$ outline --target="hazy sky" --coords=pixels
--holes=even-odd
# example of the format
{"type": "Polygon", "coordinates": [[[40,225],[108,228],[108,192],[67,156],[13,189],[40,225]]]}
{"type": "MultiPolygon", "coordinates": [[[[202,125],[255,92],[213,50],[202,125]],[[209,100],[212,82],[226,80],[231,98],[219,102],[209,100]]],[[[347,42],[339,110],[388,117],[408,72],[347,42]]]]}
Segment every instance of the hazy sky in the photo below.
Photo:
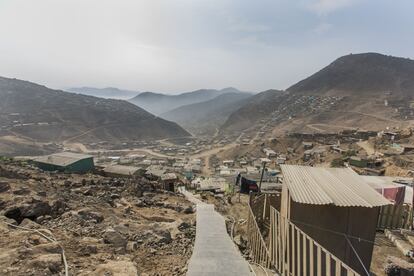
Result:
{"type": "Polygon", "coordinates": [[[397,56],[414,57],[414,0],[150,0],[0,0],[0,75],[25,79],[55,88],[63,88],[77,86],[116,87],[141,91],[173,92],[194,90],[200,88],[219,88],[231,86],[246,90],[261,91],[272,88],[284,89],[328,64],[336,58],[345,54],[361,52],[379,52],[397,56]]]}

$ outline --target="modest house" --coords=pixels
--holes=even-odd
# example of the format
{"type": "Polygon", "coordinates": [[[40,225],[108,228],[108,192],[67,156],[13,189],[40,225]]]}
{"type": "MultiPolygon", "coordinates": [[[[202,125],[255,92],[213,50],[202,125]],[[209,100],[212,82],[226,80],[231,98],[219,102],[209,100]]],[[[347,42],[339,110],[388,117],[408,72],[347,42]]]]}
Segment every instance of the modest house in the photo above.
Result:
{"type": "Polygon", "coordinates": [[[161,166],[156,165],[152,165],[148,167],[147,168],[145,174],[150,180],[157,180],[161,179],[161,176],[167,171],[161,166]]]}
{"type": "Polygon", "coordinates": [[[84,173],[92,171],[95,169],[93,156],[82,154],[67,152],[62,152],[45,156],[41,156],[34,159],[33,163],[41,169],[45,171],[58,171],[74,173],[84,173]]]}
{"type": "Polygon", "coordinates": [[[164,186],[164,189],[170,191],[175,191],[175,187],[179,180],[176,174],[174,173],[166,173],[162,175],[161,176],[161,180],[164,186]]]}
{"type": "Polygon", "coordinates": [[[145,171],[145,170],[139,167],[130,166],[118,165],[109,165],[111,166],[106,166],[103,170],[106,176],[115,177],[130,177],[142,175],[145,171]]]}
{"type": "Polygon", "coordinates": [[[263,151],[265,154],[267,158],[277,157],[275,156],[277,155],[276,152],[271,149],[265,148],[264,147],[263,151]]]}
{"type": "Polygon", "coordinates": [[[349,164],[352,166],[358,167],[362,168],[367,167],[368,163],[368,160],[365,158],[354,156],[353,156],[349,158],[349,164]]]}
{"type": "Polygon", "coordinates": [[[289,165],[281,165],[282,172],[284,178],[283,182],[281,208],[281,216],[288,219],[318,243],[361,275],[366,275],[359,259],[360,258],[364,266],[369,269],[371,261],[380,206],[392,204],[366,183],[362,177],[349,168],[323,168],[289,165]]]}

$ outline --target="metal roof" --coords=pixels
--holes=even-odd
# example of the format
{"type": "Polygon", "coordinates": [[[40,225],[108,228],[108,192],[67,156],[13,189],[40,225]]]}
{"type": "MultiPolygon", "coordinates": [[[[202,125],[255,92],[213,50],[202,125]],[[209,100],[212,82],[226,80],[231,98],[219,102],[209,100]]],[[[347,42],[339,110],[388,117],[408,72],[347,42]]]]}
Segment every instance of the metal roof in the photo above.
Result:
{"type": "Polygon", "coordinates": [[[75,153],[69,152],[60,152],[62,153],[58,153],[45,156],[41,156],[34,159],[35,162],[54,165],[59,166],[63,166],[61,167],[67,166],[84,159],[93,158],[93,156],[89,155],[75,153]]]}
{"type": "Polygon", "coordinates": [[[166,173],[161,176],[161,180],[174,180],[178,179],[177,175],[174,173],[166,173]]]}
{"type": "Polygon", "coordinates": [[[104,172],[113,174],[124,175],[128,176],[129,175],[133,175],[140,171],[140,170],[144,170],[142,168],[138,167],[131,166],[117,165],[109,165],[111,166],[107,166],[103,169],[104,171],[104,172]]]}
{"type": "Polygon", "coordinates": [[[392,204],[367,184],[362,177],[349,168],[328,168],[290,165],[281,165],[282,171],[284,178],[284,183],[288,188],[293,201],[306,204],[325,205],[330,204],[343,207],[357,206],[362,207],[374,207],[392,204]]]}

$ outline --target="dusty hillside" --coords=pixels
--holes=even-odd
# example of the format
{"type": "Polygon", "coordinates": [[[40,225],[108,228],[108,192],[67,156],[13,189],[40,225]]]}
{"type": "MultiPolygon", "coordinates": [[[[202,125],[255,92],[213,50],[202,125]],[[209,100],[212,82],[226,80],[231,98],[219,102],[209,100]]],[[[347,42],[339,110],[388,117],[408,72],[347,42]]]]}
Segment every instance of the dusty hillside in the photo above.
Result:
{"type": "Polygon", "coordinates": [[[28,82],[14,79],[0,78],[0,123],[1,129],[0,136],[10,135],[18,136],[30,140],[53,142],[65,141],[69,139],[73,141],[99,141],[103,140],[112,141],[143,139],[157,139],[179,137],[190,135],[186,131],[176,124],[159,118],[132,104],[121,100],[111,100],[53,90],[43,86],[28,82]]]}
{"type": "Polygon", "coordinates": [[[76,175],[41,172],[29,166],[0,160],[0,246],[1,250],[0,267],[1,275],[64,275],[65,266],[62,257],[62,247],[68,264],[69,275],[185,275],[187,261],[191,255],[195,234],[195,217],[192,204],[179,195],[153,190],[152,185],[142,179],[131,182],[121,179],[102,177],[98,175],[76,175]],[[38,232],[29,229],[45,229],[38,232]],[[25,228],[17,228],[12,225],[25,228]]]}
{"type": "Polygon", "coordinates": [[[277,127],[279,132],[294,131],[315,131],[325,130],[329,131],[354,127],[377,130],[387,127],[400,127],[410,124],[414,117],[414,61],[412,60],[371,53],[341,57],[315,74],[292,86],[286,92],[276,94],[269,91],[261,93],[253,97],[242,107],[233,113],[222,127],[223,131],[245,130],[249,125],[262,121],[272,127],[277,127]]]}

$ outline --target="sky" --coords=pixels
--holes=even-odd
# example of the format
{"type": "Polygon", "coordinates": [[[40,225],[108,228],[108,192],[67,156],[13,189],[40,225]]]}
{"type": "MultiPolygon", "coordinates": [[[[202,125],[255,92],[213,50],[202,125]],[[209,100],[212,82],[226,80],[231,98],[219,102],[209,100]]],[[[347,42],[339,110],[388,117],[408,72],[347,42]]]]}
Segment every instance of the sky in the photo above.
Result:
{"type": "Polygon", "coordinates": [[[171,93],[185,92],[203,88],[222,88],[231,86],[247,91],[258,92],[270,89],[285,89],[322,68],[341,56],[352,53],[377,52],[389,55],[414,58],[414,1],[410,0],[200,0],[0,0],[0,76],[24,79],[58,89],[83,86],[100,87],[115,87],[132,90],[171,93]]]}

